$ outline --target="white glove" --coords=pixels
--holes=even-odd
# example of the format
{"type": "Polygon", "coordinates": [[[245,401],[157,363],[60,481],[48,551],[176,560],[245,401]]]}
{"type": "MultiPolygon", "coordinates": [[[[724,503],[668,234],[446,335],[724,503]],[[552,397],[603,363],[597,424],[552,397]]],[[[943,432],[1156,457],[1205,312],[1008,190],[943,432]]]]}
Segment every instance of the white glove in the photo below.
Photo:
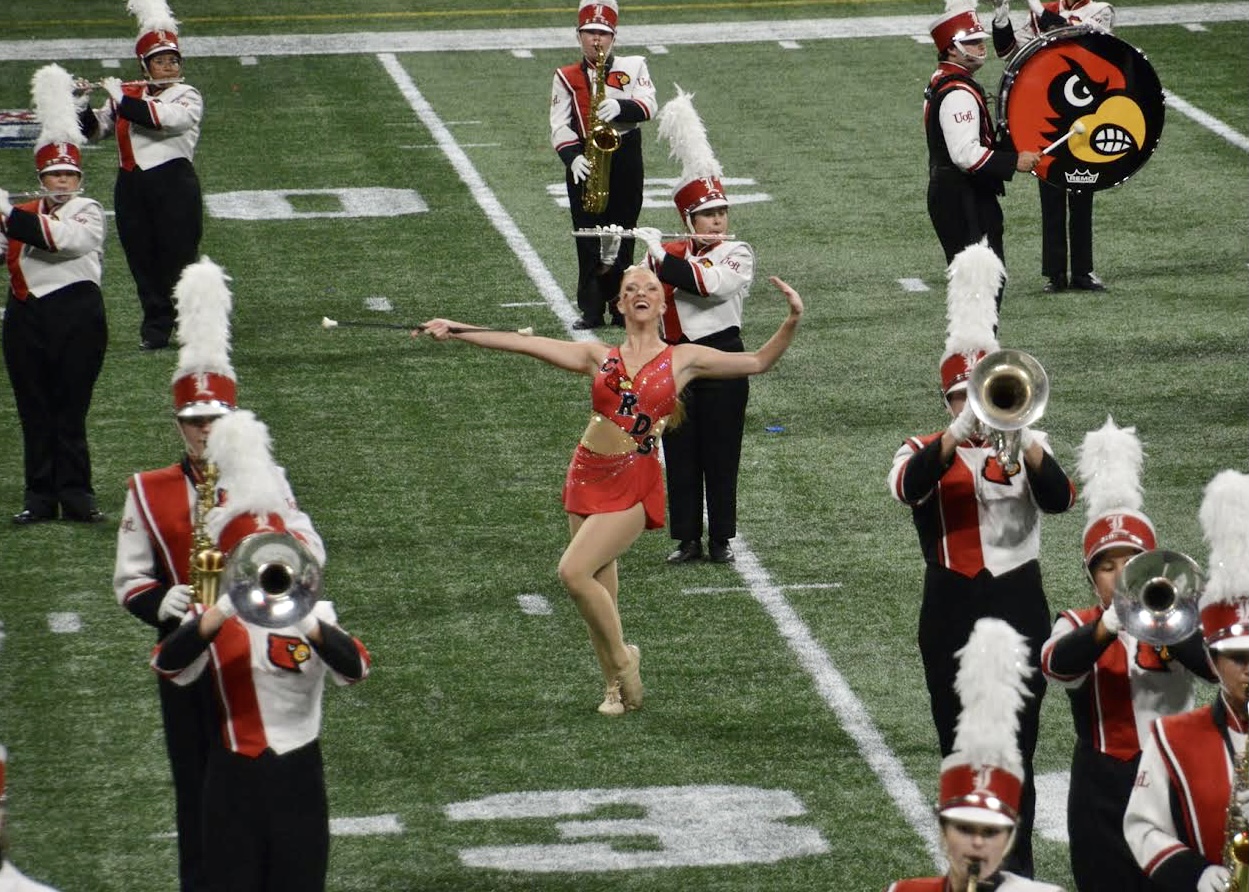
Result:
{"type": "Polygon", "coordinates": [[[7,217],[13,209],[13,206],[9,199],[9,194],[6,189],[0,188],[0,217],[7,217]]]}
{"type": "Polygon", "coordinates": [[[237,611],[228,594],[218,596],[214,606],[222,616],[223,621],[235,615],[237,611]]]}
{"type": "Polygon", "coordinates": [[[122,82],[120,78],[113,76],[104,78],[101,82],[101,86],[115,103],[120,103],[123,97],[122,82]]]}
{"type": "Polygon", "coordinates": [[[667,254],[661,243],[661,231],[653,227],[638,227],[633,230],[635,239],[644,242],[651,257],[657,264],[662,263],[667,254]]]}
{"type": "Polygon", "coordinates": [[[994,7],[993,24],[1000,27],[1007,27],[1010,25],[1009,12],[1009,0],[996,0],[994,7]]]}
{"type": "Polygon", "coordinates": [[[1044,11],[1044,8],[1041,0],[1027,0],[1029,8],[1036,16],[1040,17],[1044,11]]]}
{"type": "Polygon", "coordinates": [[[970,404],[965,404],[959,415],[948,426],[947,431],[954,440],[956,445],[963,442],[972,436],[976,429],[978,420],[971,408],[970,404]]]}
{"type": "Polygon", "coordinates": [[[586,180],[590,172],[591,166],[589,161],[583,154],[575,157],[569,166],[573,179],[574,183],[580,184],[586,180]]]}
{"type": "Polygon", "coordinates": [[[295,628],[305,637],[309,637],[312,631],[319,627],[320,621],[313,612],[309,612],[295,624],[295,628]]]}
{"type": "Polygon", "coordinates": [[[595,228],[603,233],[600,237],[600,262],[605,266],[611,266],[616,260],[621,246],[623,227],[617,224],[611,224],[605,227],[599,226],[595,228]]]}
{"type": "Polygon", "coordinates": [[[1029,427],[1025,427],[1019,430],[1019,442],[1022,450],[1025,451],[1033,445],[1041,443],[1041,437],[1029,427]]]}
{"type": "Polygon", "coordinates": [[[176,619],[180,620],[189,608],[192,597],[192,588],[187,585],[175,585],[168,589],[160,604],[158,611],[158,620],[163,621],[176,619]]]}
{"type": "Polygon", "coordinates": [[[599,103],[596,110],[596,114],[601,121],[608,122],[616,119],[621,114],[621,106],[619,100],[612,98],[606,98],[599,103]]]}
{"type": "Polygon", "coordinates": [[[1230,877],[1229,869],[1221,865],[1211,865],[1204,870],[1197,881],[1196,892],[1224,892],[1230,877]]]}
{"type": "Polygon", "coordinates": [[[1112,603],[1110,606],[1106,607],[1101,617],[1101,621],[1106,630],[1112,635],[1117,635],[1122,627],[1120,618],[1112,603]]]}

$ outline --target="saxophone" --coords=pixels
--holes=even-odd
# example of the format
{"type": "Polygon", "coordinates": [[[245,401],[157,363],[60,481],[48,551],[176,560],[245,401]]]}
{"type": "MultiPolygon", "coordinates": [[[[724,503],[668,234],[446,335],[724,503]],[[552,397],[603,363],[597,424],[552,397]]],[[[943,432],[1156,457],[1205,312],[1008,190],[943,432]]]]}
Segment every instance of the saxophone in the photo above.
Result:
{"type": "Polygon", "coordinates": [[[1249,746],[1246,751],[1235,757],[1233,764],[1232,788],[1226,815],[1225,843],[1223,865],[1230,873],[1225,892],[1249,892],[1249,823],[1240,804],[1242,799],[1249,790],[1249,746]]]}
{"type": "Polygon", "coordinates": [[[213,606],[217,600],[219,578],[224,566],[224,556],[217,548],[214,540],[208,531],[206,519],[209,512],[215,505],[218,474],[217,466],[211,462],[204,462],[202,468],[202,479],[195,485],[196,495],[193,517],[192,539],[189,566],[189,583],[192,590],[192,601],[207,607],[213,606]]]}
{"type": "Polygon", "coordinates": [[[585,156],[591,167],[582,188],[582,209],[589,214],[601,214],[606,208],[609,196],[612,155],[621,145],[621,135],[606,122],[599,119],[596,108],[606,96],[606,49],[600,45],[597,58],[594,89],[590,97],[588,130],[585,143],[585,156]]]}

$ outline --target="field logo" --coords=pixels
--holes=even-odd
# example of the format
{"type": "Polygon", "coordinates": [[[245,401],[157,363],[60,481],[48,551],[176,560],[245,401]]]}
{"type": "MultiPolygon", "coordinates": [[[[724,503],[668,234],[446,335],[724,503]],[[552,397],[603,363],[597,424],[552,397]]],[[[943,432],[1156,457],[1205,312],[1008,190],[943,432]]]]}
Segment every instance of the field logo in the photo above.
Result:
{"type": "Polygon", "coordinates": [[[460,859],[465,866],[537,873],[584,872],[720,865],[773,863],[786,859],[826,854],[830,847],[816,828],[787,824],[788,819],[804,816],[806,809],[793,792],[741,786],[682,786],[623,789],[601,789],[505,793],[448,805],[444,810],[451,821],[492,821],[526,819],[556,819],[555,829],[561,839],[590,841],[489,846],[459,850],[460,859]],[[619,850],[612,845],[613,838],[622,841],[619,850]]]}
{"type": "Polygon", "coordinates": [[[375,188],[307,189],[243,191],[205,195],[205,202],[210,216],[219,219],[254,220],[281,220],[331,218],[394,217],[428,212],[428,205],[415,189],[375,188]]]}

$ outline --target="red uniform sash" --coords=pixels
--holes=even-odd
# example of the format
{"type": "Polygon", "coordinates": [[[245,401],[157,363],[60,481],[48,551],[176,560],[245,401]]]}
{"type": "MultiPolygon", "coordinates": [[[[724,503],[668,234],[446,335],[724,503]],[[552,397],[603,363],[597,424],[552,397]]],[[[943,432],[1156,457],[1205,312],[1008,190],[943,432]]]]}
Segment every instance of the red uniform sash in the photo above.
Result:
{"type": "Polygon", "coordinates": [[[141,473],[132,477],[129,484],[157,554],[168,576],[170,585],[189,583],[189,559],[192,542],[192,516],[194,505],[182,464],[141,473]]]}
{"type": "Polygon", "coordinates": [[[1225,832],[1226,813],[1231,792],[1231,762],[1226,741],[1213,715],[1213,707],[1207,706],[1189,712],[1162,718],[1155,724],[1154,733],[1171,781],[1172,800],[1183,820],[1184,841],[1199,852],[1211,863],[1221,863],[1225,832]]]}

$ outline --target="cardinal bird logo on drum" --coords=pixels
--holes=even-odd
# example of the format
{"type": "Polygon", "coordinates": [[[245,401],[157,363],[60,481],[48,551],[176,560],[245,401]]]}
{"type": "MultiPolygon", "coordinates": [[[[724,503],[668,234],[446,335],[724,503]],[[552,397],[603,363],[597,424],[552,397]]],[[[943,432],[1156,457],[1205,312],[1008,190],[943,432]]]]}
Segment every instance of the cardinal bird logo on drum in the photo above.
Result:
{"type": "Polygon", "coordinates": [[[1034,173],[1057,187],[1078,191],[1107,189],[1123,182],[1147,161],[1156,147],[1163,127],[1163,92],[1152,66],[1140,51],[1111,34],[1085,25],[1054,30],[1025,45],[1008,64],[999,93],[999,119],[1016,151],[1045,152],[1034,173]]]}

